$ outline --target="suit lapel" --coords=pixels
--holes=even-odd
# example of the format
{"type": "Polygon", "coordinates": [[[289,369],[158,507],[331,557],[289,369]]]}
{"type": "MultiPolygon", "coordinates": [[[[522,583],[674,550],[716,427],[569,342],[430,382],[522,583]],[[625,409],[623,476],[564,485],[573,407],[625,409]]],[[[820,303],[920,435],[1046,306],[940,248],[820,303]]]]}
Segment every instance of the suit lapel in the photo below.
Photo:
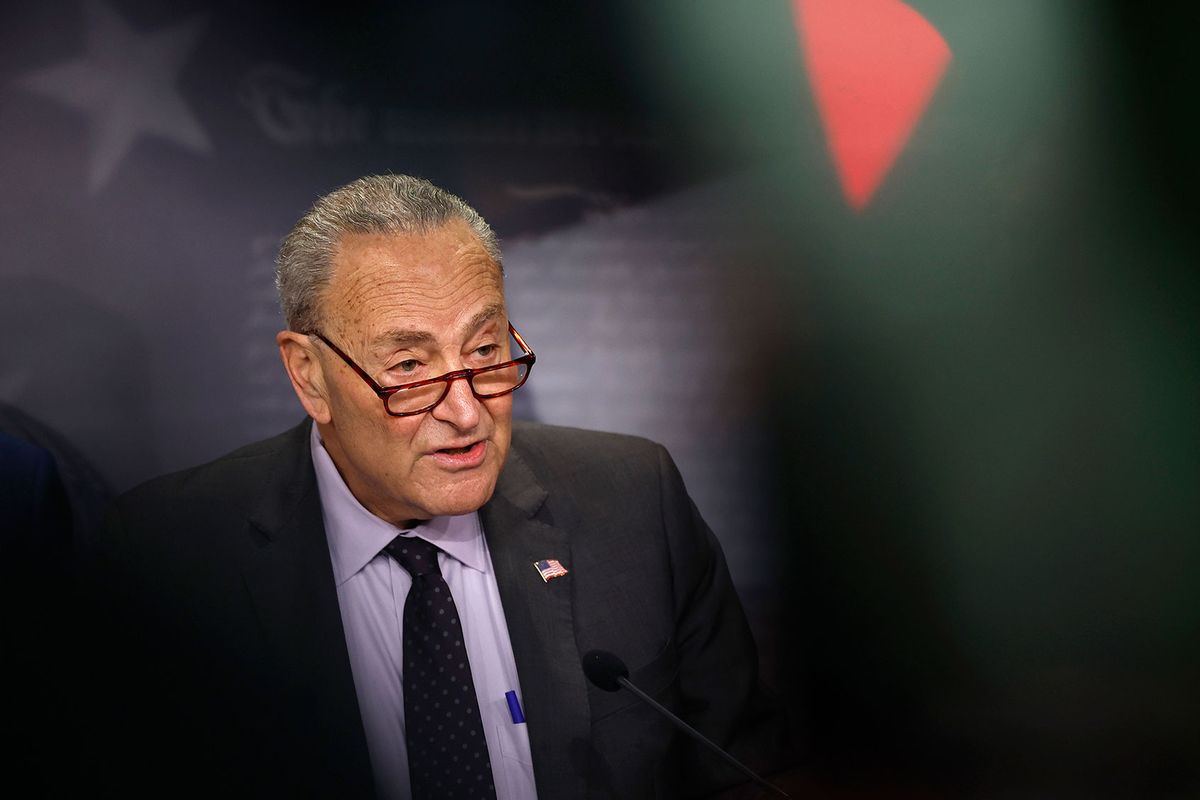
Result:
{"type": "Polygon", "coordinates": [[[590,713],[587,688],[581,667],[574,629],[572,576],[568,575],[547,583],[542,580],[533,562],[544,559],[557,559],[570,570],[572,564],[568,532],[555,524],[546,510],[547,493],[514,449],[509,456],[493,497],[480,513],[496,575],[521,685],[538,795],[543,798],[585,797],[590,745],[590,713]]]}
{"type": "Polygon", "coordinates": [[[294,430],[279,458],[279,468],[263,491],[263,500],[251,518],[249,534],[255,542],[243,565],[243,574],[270,647],[284,673],[278,677],[282,699],[299,718],[295,721],[314,734],[313,747],[324,756],[318,769],[337,787],[339,796],[372,796],[371,770],[345,640],[309,444],[309,424],[294,430]]]}

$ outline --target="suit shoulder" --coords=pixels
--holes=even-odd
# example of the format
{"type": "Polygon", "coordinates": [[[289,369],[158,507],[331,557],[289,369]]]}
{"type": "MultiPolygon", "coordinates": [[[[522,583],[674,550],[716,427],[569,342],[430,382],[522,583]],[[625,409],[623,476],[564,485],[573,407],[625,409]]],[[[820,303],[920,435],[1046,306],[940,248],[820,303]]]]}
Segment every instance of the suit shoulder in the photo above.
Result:
{"type": "Polygon", "coordinates": [[[640,457],[656,459],[665,450],[660,444],[639,436],[596,431],[570,427],[527,422],[513,422],[513,447],[525,457],[540,456],[556,461],[566,458],[577,460],[617,458],[623,459],[640,457]]]}
{"type": "Polygon", "coordinates": [[[280,471],[294,465],[298,458],[307,452],[309,426],[307,422],[274,437],[246,445],[207,463],[151,479],[126,492],[116,500],[116,507],[125,509],[165,505],[191,506],[197,503],[219,503],[238,508],[258,495],[264,484],[280,471]]]}
{"type": "Polygon", "coordinates": [[[551,475],[588,484],[597,482],[608,483],[614,481],[641,484],[657,483],[662,471],[674,471],[674,465],[664,446],[643,437],[532,423],[513,423],[513,450],[535,473],[543,477],[551,475]]]}

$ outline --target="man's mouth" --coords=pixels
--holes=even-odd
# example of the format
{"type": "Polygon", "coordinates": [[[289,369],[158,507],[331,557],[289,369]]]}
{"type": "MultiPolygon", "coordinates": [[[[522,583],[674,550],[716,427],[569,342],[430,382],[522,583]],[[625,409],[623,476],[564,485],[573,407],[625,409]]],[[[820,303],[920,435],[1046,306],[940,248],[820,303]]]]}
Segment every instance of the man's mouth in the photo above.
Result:
{"type": "Polygon", "coordinates": [[[434,458],[445,467],[454,469],[475,467],[482,463],[485,457],[487,444],[485,439],[464,446],[437,449],[433,454],[434,458]]]}

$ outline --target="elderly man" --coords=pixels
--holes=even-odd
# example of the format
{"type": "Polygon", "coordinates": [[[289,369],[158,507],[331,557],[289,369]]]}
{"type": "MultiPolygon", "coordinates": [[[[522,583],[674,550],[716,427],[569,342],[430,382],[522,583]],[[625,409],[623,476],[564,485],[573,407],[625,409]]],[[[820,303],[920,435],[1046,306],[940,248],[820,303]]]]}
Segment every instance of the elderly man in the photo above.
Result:
{"type": "Polygon", "coordinates": [[[283,364],[309,420],[287,433],[186,472],[153,481],[120,498],[111,517],[111,539],[101,562],[126,658],[117,660],[124,724],[142,733],[131,746],[139,759],[117,773],[172,790],[253,790],[270,795],[403,798],[624,798],[702,795],[739,782],[739,776],[626,692],[608,693],[588,684],[580,658],[593,648],[615,652],[630,666],[631,680],[702,732],[761,769],[780,753],[781,728],[757,687],[755,650],[718,544],[698,515],[666,451],[641,439],[512,422],[512,395],[530,376],[536,357],[507,318],[499,247],[489,225],[461,200],[421,179],[393,175],[360,179],[320,199],[282,242],[277,281],[288,328],[276,336],[283,364]]]}

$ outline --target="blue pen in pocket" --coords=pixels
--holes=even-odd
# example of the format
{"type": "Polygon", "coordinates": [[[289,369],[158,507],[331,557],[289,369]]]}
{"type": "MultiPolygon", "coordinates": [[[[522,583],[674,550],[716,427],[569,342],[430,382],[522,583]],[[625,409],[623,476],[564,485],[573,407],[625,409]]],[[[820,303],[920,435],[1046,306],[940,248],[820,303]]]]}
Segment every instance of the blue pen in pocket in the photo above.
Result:
{"type": "Polygon", "coordinates": [[[522,724],[526,722],[518,699],[515,690],[509,690],[505,695],[513,724],[522,724]]]}

